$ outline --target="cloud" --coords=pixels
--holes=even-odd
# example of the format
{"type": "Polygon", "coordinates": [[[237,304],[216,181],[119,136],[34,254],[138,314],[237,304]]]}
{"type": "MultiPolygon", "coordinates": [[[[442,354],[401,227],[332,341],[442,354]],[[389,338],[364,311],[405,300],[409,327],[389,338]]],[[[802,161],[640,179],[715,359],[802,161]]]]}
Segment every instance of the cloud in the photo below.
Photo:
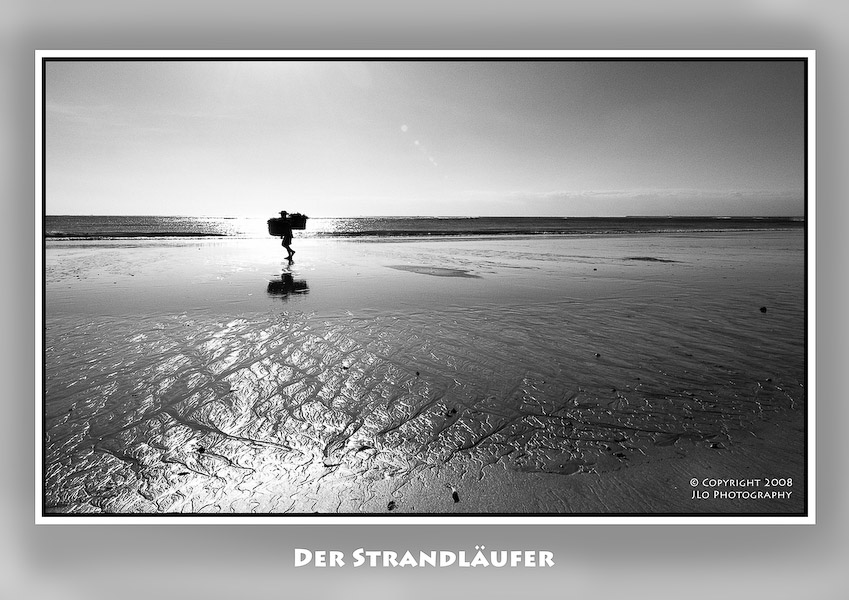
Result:
{"type": "Polygon", "coordinates": [[[598,199],[602,198],[623,200],[651,198],[666,201],[688,201],[709,199],[718,200],[731,200],[743,203],[753,201],[797,198],[801,197],[801,192],[794,192],[786,190],[715,190],[691,188],[659,189],[613,190],[597,190],[526,192],[516,191],[509,194],[513,196],[519,196],[527,198],[531,196],[548,199],[554,198],[571,199],[598,199]]]}
{"type": "Polygon", "coordinates": [[[804,193],[787,190],[711,190],[683,188],[677,189],[605,190],[586,190],[514,191],[504,193],[482,190],[468,190],[465,197],[487,203],[501,212],[542,216],[773,216],[801,216],[804,212],[804,193]]]}

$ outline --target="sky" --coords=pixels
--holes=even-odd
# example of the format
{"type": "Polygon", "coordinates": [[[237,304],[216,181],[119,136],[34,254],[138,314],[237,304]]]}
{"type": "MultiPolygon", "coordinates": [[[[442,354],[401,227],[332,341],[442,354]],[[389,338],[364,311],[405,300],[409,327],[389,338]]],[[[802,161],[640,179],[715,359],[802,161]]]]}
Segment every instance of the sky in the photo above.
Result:
{"type": "Polygon", "coordinates": [[[796,216],[804,215],[805,83],[802,61],[543,60],[205,61],[50,60],[45,64],[45,193],[47,214],[266,216],[285,210],[320,216],[416,215],[429,216],[621,216],[633,215],[796,216]]]}

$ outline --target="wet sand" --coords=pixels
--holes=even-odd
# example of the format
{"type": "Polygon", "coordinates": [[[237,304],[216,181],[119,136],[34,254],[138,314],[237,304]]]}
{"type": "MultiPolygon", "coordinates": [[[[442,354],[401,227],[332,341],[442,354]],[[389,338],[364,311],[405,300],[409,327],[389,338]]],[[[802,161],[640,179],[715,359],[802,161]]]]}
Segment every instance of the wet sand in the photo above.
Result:
{"type": "Polygon", "coordinates": [[[288,265],[276,240],[121,240],[97,242],[49,241],[46,252],[44,458],[46,513],[431,514],[691,514],[712,513],[802,514],[805,507],[805,341],[803,232],[794,230],[712,234],[524,237],[393,240],[295,240],[295,263],[288,265]],[[793,492],[787,497],[714,497],[716,492],[793,492]],[[785,481],[780,487],[764,487],[768,477],[785,481]]]}

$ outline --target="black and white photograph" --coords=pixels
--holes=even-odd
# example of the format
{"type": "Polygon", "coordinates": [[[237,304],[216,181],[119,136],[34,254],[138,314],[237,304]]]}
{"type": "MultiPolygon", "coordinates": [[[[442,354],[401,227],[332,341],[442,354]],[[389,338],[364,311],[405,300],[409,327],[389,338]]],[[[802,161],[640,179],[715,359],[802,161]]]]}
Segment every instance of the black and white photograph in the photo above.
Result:
{"type": "Polygon", "coordinates": [[[44,523],[155,521],[408,523],[417,522],[595,523],[613,520],[812,523],[814,242],[814,51],[515,52],[41,51],[36,64],[41,320],[37,521],[44,523]]]}
{"type": "Polygon", "coordinates": [[[67,600],[289,598],[390,600],[560,598],[832,600],[849,596],[846,462],[849,214],[849,78],[848,4],[825,0],[749,0],[606,2],[443,0],[144,2],[9,0],[0,19],[2,219],[2,360],[0,597],[67,600]]]}

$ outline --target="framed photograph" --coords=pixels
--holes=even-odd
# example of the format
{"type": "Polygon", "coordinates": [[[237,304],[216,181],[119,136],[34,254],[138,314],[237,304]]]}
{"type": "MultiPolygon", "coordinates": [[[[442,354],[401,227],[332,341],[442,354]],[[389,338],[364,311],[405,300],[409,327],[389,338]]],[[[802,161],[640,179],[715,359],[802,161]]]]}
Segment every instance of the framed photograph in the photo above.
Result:
{"type": "Polygon", "coordinates": [[[813,51],[469,52],[41,51],[36,54],[37,392],[36,523],[338,523],[342,524],[815,523],[814,309],[815,305],[815,56],[813,51]]]}

